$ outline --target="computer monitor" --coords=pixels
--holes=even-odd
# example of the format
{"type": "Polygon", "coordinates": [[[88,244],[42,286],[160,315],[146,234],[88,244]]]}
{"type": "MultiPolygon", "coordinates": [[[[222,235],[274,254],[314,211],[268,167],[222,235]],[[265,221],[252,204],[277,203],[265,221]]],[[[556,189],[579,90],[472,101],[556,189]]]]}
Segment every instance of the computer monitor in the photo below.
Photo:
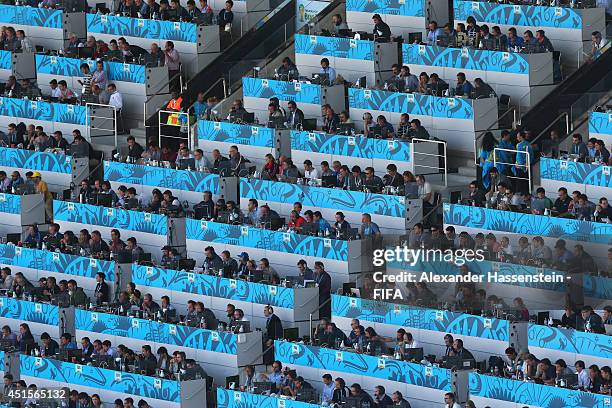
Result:
{"type": "Polygon", "coordinates": [[[78,57],[81,59],[92,59],[94,56],[94,49],[93,47],[89,47],[83,46],[85,47],[79,47],[78,50],[78,57]]]}
{"type": "Polygon", "coordinates": [[[226,377],[226,382],[225,380],[226,388],[227,389],[234,389],[238,387],[240,382],[240,376],[238,375],[233,375],[235,376],[230,376],[226,377]],[[233,383],[233,387],[232,385],[233,383]]]}
{"type": "Polygon", "coordinates": [[[325,187],[333,187],[337,186],[337,177],[332,175],[333,176],[323,176],[322,179],[322,186],[325,187]]]}
{"type": "Polygon", "coordinates": [[[317,394],[315,389],[313,388],[303,388],[299,390],[298,389],[296,396],[296,401],[309,402],[315,402],[317,399],[317,394]]]}
{"type": "Polygon", "coordinates": [[[7,243],[12,243],[16,245],[21,241],[21,233],[7,233],[6,238],[7,243]]]}
{"type": "Polygon", "coordinates": [[[185,159],[179,159],[176,161],[178,170],[182,170],[191,169],[195,169],[195,158],[189,158],[185,159]]]}
{"type": "Polygon", "coordinates": [[[243,121],[250,124],[250,123],[254,123],[255,119],[255,115],[254,112],[248,112],[244,114],[243,115],[243,121]]]}
{"type": "Polygon", "coordinates": [[[342,292],[344,296],[347,296],[351,294],[351,289],[356,288],[356,282],[344,282],[342,286],[342,292]]]}
{"type": "Polygon", "coordinates": [[[8,351],[14,349],[15,347],[15,343],[13,340],[5,339],[0,339],[0,350],[4,351],[8,351]]]}
{"type": "Polygon", "coordinates": [[[226,161],[220,161],[218,167],[218,174],[222,176],[230,176],[231,174],[231,164],[229,160],[224,160],[226,161]]]}
{"type": "Polygon", "coordinates": [[[342,406],[344,408],[362,408],[361,405],[361,398],[359,397],[349,396],[345,398],[344,403],[342,406]]]}
{"type": "Polygon", "coordinates": [[[419,362],[423,360],[424,354],[423,348],[422,347],[420,348],[416,348],[404,349],[404,359],[407,361],[414,361],[412,360],[419,361],[419,362]]]}
{"type": "Polygon", "coordinates": [[[420,32],[413,32],[408,34],[408,43],[410,44],[421,43],[422,41],[422,33],[420,32]]]}
{"type": "Polygon", "coordinates": [[[283,330],[283,338],[287,341],[294,342],[298,341],[299,337],[299,328],[295,327],[296,328],[287,328],[283,330]]]}
{"type": "Polygon", "coordinates": [[[302,123],[303,130],[308,131],[317,130],[317,119],[315,118],[305,118],[302,123]]]}
{"type": "Polygon", "coordinates": [[[281,217],[277,218],[272,218],[270,224],[271,224],[270,229],[275,230],[277,230],[282,227],[286,224],[286,219],[281,217]]]}
{"type": "Polygon", "coordinates": [[[351,134],[351,132],[355,130],[355,124],[353,123],[343,123],[345,124],[340,124],[339,128],[339,132],[342,134],[351,134]]]}
{"type": "Polygon", "coordinates": [[[112,195],[110,194],[104,193],[100,193],[98,194],[97,195],[97,205],[99,206],[108,207],[112,207],[112,195]]]}
{"type": "Polygon", "coordinates": [[[237,332],[241,333],[239,332],[247,333],[251,331],[250,324],[250,322],[248,321],[236,321],[235,324],[236,333],[237,332]],[[241,332],[240,327],[242,327],[242,331],[241,332]]]}

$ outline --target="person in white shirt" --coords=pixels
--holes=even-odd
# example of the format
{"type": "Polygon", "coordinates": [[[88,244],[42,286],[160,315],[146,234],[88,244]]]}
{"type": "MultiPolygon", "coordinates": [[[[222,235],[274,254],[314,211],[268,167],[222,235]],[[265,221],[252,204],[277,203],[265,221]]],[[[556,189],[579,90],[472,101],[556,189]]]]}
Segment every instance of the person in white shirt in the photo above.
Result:
{"type": "Polygon", "coordinates": [[[444,398],[444,407],[447,408],[461,408],[459,404],[455,401],[455,397],[453,393],[445,393],[444,398]]]}
{"type": "Polygon", "coordinates": [[[308,179],[318,179],[319,177],[318,169],[314,168],[314,167],[311,161],[312,160],[308,160],[308,159],[304,161],[304,177],[308,179]]]}
{"type": "Polygon", "coordinates": [[[49,84],[50,86],[50,96],[53,98],[59,98],[61,94],[61,90],[59,89],[57,80],[56,79],[52,79],[49,84]]]}
{"type": "Polygon", "coordinates": [[[107,88],[107,92],[110,94],[109,105],[113,106],[116,110],[121,110],[123,106],[122,95],[117,91],[116,86],[114,83],[110,83],[107,88]]]}
{"type": "Polygon", "coordinates": [[[590,386],[591,381],[587,370],[585,370],[585,365],[584,361],[580,360],[579,360],[575,362],[575,366],[578,377],[578,387],[582,387],[587,388],[590,386]]]}
{"type": "Polygon", "coordinates": [[[432,188],[429,182],[428,183],[423,175],[417,175],[416,179],[418,187],[418,196],[423,199],[423,202],[433,206],[433,195],[432,188]]]}

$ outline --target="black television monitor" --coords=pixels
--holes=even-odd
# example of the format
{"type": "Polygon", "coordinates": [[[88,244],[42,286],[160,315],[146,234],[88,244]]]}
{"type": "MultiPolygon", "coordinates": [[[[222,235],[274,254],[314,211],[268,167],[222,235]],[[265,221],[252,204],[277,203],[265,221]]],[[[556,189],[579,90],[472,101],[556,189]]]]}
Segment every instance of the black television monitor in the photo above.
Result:
{"type": "Polygon", "coordinates": [[[294,342],[298,341],[299,337],[299,328],[295,327],[296,328],[287,328],[283,330],[283,338],[287,341],[294,342]]]}
{"type": "Polygon", "coordinates": [[[342,406],[344,408],[361,408],[361,398],[359,397],[349,396],[345,398],[344,403],[342,406]]]}
{"type": "Polygon", "coordinates": [[[240,382],[240,377],[239,375],[235,375],[233,376],[228,376],[225,381],[226,389],[233,389],[238,387],[240,382]]]}
{"type": "Polygon", "coordinates": [[[97,195],[97,205],[99,206],[108,207],[112,207],[112,194],[100,193],[98,194],[97,195]]]}
{"type": "Polygon", "coordinates": [[[424,354],[422,346],[421,348],[416,348],[404,349],[404,360],[409,361],[416,361],[420,362],[423,358],[424,354]]]}
{"type": "Polygon", "coordinates": [[[85,47],[79,47],[78,50],[77,55],[78,53],[78,58],[83,59],[92,59],[94,56],[94,48],[92,47],[87,47],[83,46],[85,47]]]}
{"type": "Polygon", "coordinates": [[[315,118],[305,118],[302,123],[303,130],[308,131],[317,130],[317,119],[315,118]]]}
{"type": "Polygon", "coordinates": [[[16,245],[21,241],[21,233],[7,233],[6,238],[7,243],[12,243],[16,245]]]}
{"type": "Polygon", "coordinates": [[[322,179],[322,186],[325,187],[333,187],[337,186],[337,181],[338,183],[337,177],[332,175],[333,176],[323,176],[322,179]]]}

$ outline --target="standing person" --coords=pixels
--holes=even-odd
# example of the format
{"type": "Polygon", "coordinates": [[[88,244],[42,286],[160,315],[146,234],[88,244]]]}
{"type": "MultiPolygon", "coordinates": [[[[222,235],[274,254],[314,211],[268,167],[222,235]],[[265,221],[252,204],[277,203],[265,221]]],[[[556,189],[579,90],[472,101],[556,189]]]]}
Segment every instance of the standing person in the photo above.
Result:
{"type": "Polygon", "coordinates": [[[173,41],[167,41],[165,45],[164,54],[164,58],[165,64],[168,70],[168,74],[170,79],[170,84],[173,90],[180,92],[180,77],[179,75],[181,67],[180,55],[176,49],[175,49],[173,41]]]}
{"type": "Polygon", "coordinates": [[[315,264],[315,281],[318,287],[319,291],[319,318],[331,318],[331,276],[325,271],[323,262],[317,261],[315,264]]]}

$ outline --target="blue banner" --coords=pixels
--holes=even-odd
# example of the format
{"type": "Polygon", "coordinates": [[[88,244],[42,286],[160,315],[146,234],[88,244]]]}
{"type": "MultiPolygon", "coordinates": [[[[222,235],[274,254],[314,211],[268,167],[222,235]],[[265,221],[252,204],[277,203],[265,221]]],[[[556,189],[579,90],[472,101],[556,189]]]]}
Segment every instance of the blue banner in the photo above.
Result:
{"type": "Polygon", "coordinates": [[[408,0],[404,1],[384,0],[347,0],[346,5],[346,12],[364,12],[372,14],[382,14],[398,16],[424,17],[424,0],[408,0]]]}
{"type": "Polygon", "coordinates": [[[274,145],[274,129],[257,126],[244,125],[225,122],[216,122],[203,120],[199,120],[197,126],[197,136],[200,143],[204,143],[210,141],[230,143],[240,145],[245,145],[272,148],[274,145]]]}
{"type": "Polygon", "coordinates": [[[561,328],[538,325],[530,323],[528,329],[528,336],[529,346],[580,354],[600,357],[612,359],[612,340],[607,336],[570,329],[561,328]]]}
{"type": "Polygon", "coordinates": [[[8,194],[4,193],[0,193],[0,212],[5,213],[17,215],[21,214],[21,201],[19,195],[8,194]]]}
{"type": "Polygon", "coordinates": [[[582,17],[577,10],[567,7],[557,7],[522,5],[507,5],[494,3],[457,0],[453,0],[454,10],[454,17],[456,21],[467,20],[468,16],[473,16],[478,23],[482,23],[526,27],[532,27],[568,29],[582,29],[583,25],[582,17]]]}
{"type": "Polygon", "coordinates": [[[612,112],[590,112],[589,117],[589,134],[591,137],[595,134],[603,134],[612,135],[612,112]]]}
{"type": "Polygon", "coordinates": [[[452,391],[451,370],[437,367],[428,367],[424,365],[367,355],[349,351],[345,352],[332,349],[282,341],[275,341],[274,351],[275,359],[292,366],[301,366],[381,379],[392,381],[449,392],[452,391]]]}
{"type": "Polygon", "coordinates": [[[493,51],[483,50],[465,47],[463,48],[455,48],[404,43],[402,47],[403,63],[407,65],[421,65],[435,67],[444,67],[469,70],[488,71],[515,74],[529,74],[529,66],[525,54],[510,52],[493,51]]]}
{"type": "Polygon", "coordinates": [[[10,51],[0,50],[0,69],[7,70],[12,70],[12,54],[10,51]]]}
{"type": "Polygon", "coordinates": [[[39,101],[0,97],[0,116],[14,117],[15,122],[25,119],[29,119],[41,121],[58,122],[67,124],[86,125],[86,106],[58,103],[52,103],[39,101]]]}
{"type": "Polygon", "coordinates": [[[348,245],[347,241],[308,236],[289,232],[285,233],[259,228],[210,222],[191,219],[187,219],[187,239],[229,245],[242,246],[247,252],[250,247],[264,250],[316,257],[333,260],[348,261],[348,245]]]}
{"type": "Polygon", "coordinates": [[[186,293],[240,301],[285,308],[294,309],[294,289],[251,282],[195,273],[137,265],[132,265],[132,281],[137,285],[157,288],[186,293]]]}
{"type": "Polygon", "coordinates": [[[292,150],[296,150],[326,154],[346,156],[358,158],[389,160],[405,162],[411,162],[411,143],[400,140],[385,140],[360,136],[361,135],[352,136],[328,134],[318,132],[314,132],[291,130],[291,146],[292,150]]]}
{"type": "Polygon", "coordinates": [[[235,355],[237,351],[237,335],[230,332],[219,332],[181,325],[176,325],[149,320],[88,311],[80,309],[75,309],[75,324],[76,330],[86,331],[140,340],[215,352],[235,355]]]}
{"type": "MultiPolygon", "coordinates": [[[[139,396],[146,399],[153,399],[175,403],[180,403],[180,384],[176,381],[112,370],[86,365],[73,364],[60,360],[20,355],[20,373],[22,377],[33,377],[60,382],[71,388],[81,386],[92,387],[109,391],[139,396]]],[[[150,401],[154,407],[156,402],[150,401]]]]}
{"type": "Polygon", "coordinates": [[[244,408],[248,407],[267,408],[278,408],[282,406],[285,408],[318,408],[321,406],[317,405],[290,399],[281,399],[277,397],[260,394],[254,394],[226,389],[218,387],[216,392],[217,398],[217,408],[244,408]],[[282,400],[283,405],[279,404],[282,400]]]}
{"type": "Polygon", "coordinates": [[[197,40],[196,24],[189,23],[143,19],[109,15],[87,14],[87,30],[88,34],[95,34],[95,33],[144,38],[160,41],[164,41],[168,40],[193,43],[195,44],[197,40]]]}
{"type": "Polygon", "coordinates": [[[495,231],[527,235],[539,235],[544,237],[568,239],[577,241],[590,242],[601,244],[612,245],[612,225],[597,222],[583,221],[572,219],[552,217],[523,213],[444,203],[444,224],[495,231]]]}
{"type": "Polygon", "coordinates": [[[101,207],[93,205],[68,202],[54,200],[53,205],[54,222],[62,221],[101,226],[107,227],[160,235],[167,235],[168,231],[167,222],[167,216],[123,209],[101,207]]]}
{"type": "Polygon", "coordinates": [[[57,29],[62,29],[62,16],[63,10],[59,10],[42,8],[36,8],[21,6],[17,6],[2,4],[0,7],[0,23],[8,25],[20,25],[38,27],[57,29]]]}
{"type": "Polygon", "coordinates": [[[37,303],[6,297],[0,297],[0,317],[10,319],[21,320],[19,321],[55,326],[59,326],[59,307],[57,306],[45,303],[37,303]]]}
{"type": "Polygon", "coordinates": [[[610,405],[610,396],[575,390],[530,382],[526,382],[475,373],[469,373],[469,395],[473,396],[516,403],[521,406],[552,408],[562,407],[567,408],[603,408],[610,405]]]}
{"type": "Polygon", "coordinates": [[[540,172],[541,178],[563,182],[567,182],[602,187],[608,187],[612,188],[612,176],[610,172],[610,168],[604,169],[605,166],[569,161],[563,161],[544,157],[540,159],[540,172]]]}
{"type": "Polygon", "coordinates": [[[358,40],[342,37],[330,37],[300,34],[295,34],[295,53],[299,54],[318,55],[328,57],[351,59],[370,61],[374,61],[374,42],[367,40],[358,40]]]}
{"type": "Polygon", "coordinates": [[[0,166],[28,169],[34,171],[34,170],[67,174],[72,174],[72,166],[71,168],[72,157],[67,155],[44,152],[37,152],[29,150],[14,148],[10,148],[0,147],[0,166]]]}
{"type": "Polygon", "coordinates": [[[219,194],[219,176],[215,174],[195,171],[178,170],[160,167],[104,161],[104,179],[113,182],[143,185],[155,187],[162,189],[172,189],[196,192],[210,191],[214,194],[219,194]]]}
{"type": "Polygon", "coordinates": [[[275,202],[292,204],[300,201],[303,205],[323,208],[336,209],[340,211],[349,211],[403,218],[405,210],[405,198],[401,196],[379,194],[311,186],[257,179],[251,179],[241,178],[241,185],[240,189],[241,197],[249,199],[253,198],[263,202],[275,202]]]}
{"type": "Polygon", "coordinates": [[[318,105],[322,104],[322,86],[318,85],[298,82],[279,81],[275,80],[246,77],[242,77],[243,97],[252,97],[256,98],[269,99],[276,96],[280,101],[295,101],[298,105],[301,103],[314,104],[318,105]]]}
{"type": "Polygon", "coordinates": [[[332,295],[332,316],[337,317],[354,318],[374,323],[381,323],[443,333],[450,333],[465,336],[478,337],[491,340],[508,341],[508,335],[509,325],[508,321],[499,319],[489,319],[464,313],[412,307],[378,301],[336,295],[332,295]]]}
{"type": "Polygon", "coordinates": [[[115,277],[115,262],[90,258],[67,254],[36,249],[17,247],[13,245],[0,244],[0,263],[8,265],[16,266],[50,272],[67,274],[75,276],[90,278],[94,279],[98,272],[102,272],[106,275],[106,280],[112,282],[115,277]]]}
{"type": "MultiPolygon", "coordinates": [[[[38,74],[45,74],[61,76],[80,77],[83,75],[80,69],[80,66],[83,62],[88,64],[92,72],[96,70],[96,61],[89,59],[82,59],[36,54],[36,69],[38,74]]],[[[119,81],[143,84],[146,82],[144,65],[126,64],[115,62],[108,62],[104,61],[104,67],[109,81],[119,81]]]]}
{"type": "Polygon", "coordinates": [[[415,93],[411,94],[378,90],[374,90],[354,88],[349,88],[349,108],[400,113],[406,113],[413,115],[431,116],[440,118],[474,120],[474,112],[470,99],[439,97],[428,95],[415,93]]]}
{"type": "Polygon", "coordinates": [[[584,296],[591,297],[601,299],[612,299],[612,278],[602,277],[590,275],[583,275],[584,296]]]}

